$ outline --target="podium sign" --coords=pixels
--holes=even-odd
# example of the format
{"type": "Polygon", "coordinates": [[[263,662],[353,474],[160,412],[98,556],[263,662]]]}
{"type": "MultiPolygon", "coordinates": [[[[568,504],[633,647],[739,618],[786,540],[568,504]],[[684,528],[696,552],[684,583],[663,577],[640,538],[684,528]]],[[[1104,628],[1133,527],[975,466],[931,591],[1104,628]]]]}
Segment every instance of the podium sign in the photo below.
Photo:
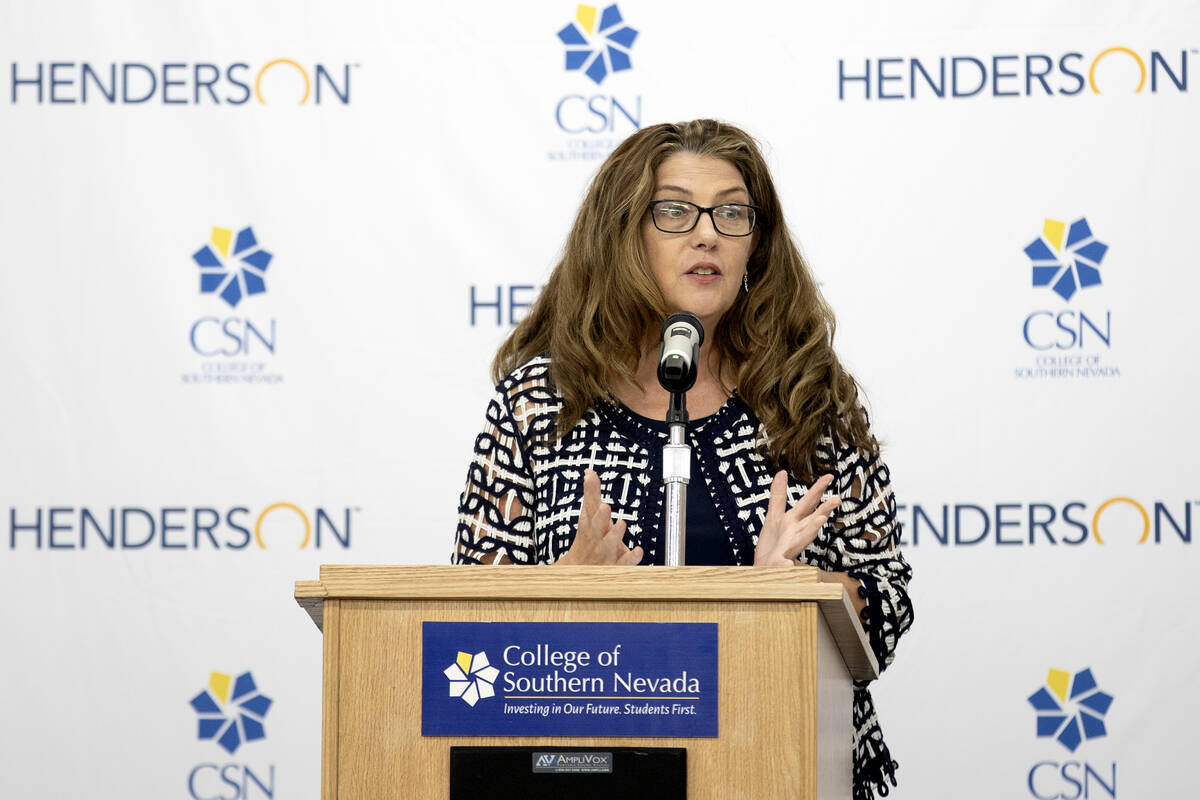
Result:
{"type": "Polygon", "coordinates": [[[422,626],[422,735],[429,736],[583,736],[718,737],[718,627],[716,623],[508,622],[424,622],[422,626]]]}

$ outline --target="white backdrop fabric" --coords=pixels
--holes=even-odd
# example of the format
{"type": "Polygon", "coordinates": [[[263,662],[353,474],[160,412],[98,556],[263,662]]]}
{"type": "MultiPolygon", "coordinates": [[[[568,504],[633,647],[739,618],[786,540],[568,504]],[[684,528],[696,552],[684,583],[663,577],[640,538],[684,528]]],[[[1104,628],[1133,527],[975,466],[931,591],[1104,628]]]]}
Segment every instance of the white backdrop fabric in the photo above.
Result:
{"type": "Polygon", "coordinates": [[[489,358],[549,274],[598,159],[638,126],[709,116],[742,125],[762,142],[794,230],[838,316],[837,350],[864,386],[902,508],[917,622],[875,691],[886,737],[900,765],[897,798],[1139,798],[1192,795],[1197,783],[1186,754],[1199,705],[1195,534],[1200,526],[1195,309],[1200,273],[1191,241],[1197,212],[1200,4],[1193,2],[688,3],[618,2],[619,25],[602,3],[584,49],[613,45],[601,80],[564,66],[568,48],[557,34],[578,17],[576,3],[203,2],[12,0],[0,6],[0,575],[6,654],[0,662],[0,797],[318,798],[321,637],[291,598],[293,580],[315,578],[319,563],[447,563],[470,451],[490,392],[489,358]],[[236,744],[197,726],[245,716],[236,744]]]}

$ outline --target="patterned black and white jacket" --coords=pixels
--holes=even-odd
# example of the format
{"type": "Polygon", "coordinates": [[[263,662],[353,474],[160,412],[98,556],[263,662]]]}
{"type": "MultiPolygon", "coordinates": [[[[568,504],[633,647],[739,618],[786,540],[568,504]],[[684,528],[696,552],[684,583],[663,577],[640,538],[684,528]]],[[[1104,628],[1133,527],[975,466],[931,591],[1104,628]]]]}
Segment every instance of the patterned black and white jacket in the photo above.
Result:
{"type": "MultiPolygon", "coordinates": [[[[466,488],[461,496],[453,561],[457,563],[552,563],[567,552],[573,539],[581,503],[583,471],[591,467],[600,477],[603,501],[611,505],[613,520],[626,520],[626,543],[643,547],[646,563],[654,563],[662,542],[664,503],[660,479],[663,435],[649,428],[622,406],[599,400],[564,438],[555,440],[554,433],[561,399],[548,381],[549,359],[543,355],[519,367],[499,384],[487,410],[486,425],[477,438],[466,488]]],[[[820,442],[824,462],[838,465],[826,497],[840,496],[841,503],[814,542],[800,555],[800,560],[824,570],[848,573],[860,581],[866,602],[862,621],[881,669],[892,663],[898,638],[911,626],[913,616],[907,591],[911,570],[900,552],[900,530],[887,467],[880,459],[826,437],[820,442]]],[[[754,413],[735,393],[717,413],[689,426],[688,437],[737,564],[752,564],[757,535],[765,518],[773,472],[761,453],[766,434],[754,413]]],[[[854,695],[854,800],[867,800],[895,785],[895,764],[883,739],[866,682],[858,683],[854,695]]],[[[792,479],[788,487],[789,506],[799,501],[808,488],[792,479]]]]}

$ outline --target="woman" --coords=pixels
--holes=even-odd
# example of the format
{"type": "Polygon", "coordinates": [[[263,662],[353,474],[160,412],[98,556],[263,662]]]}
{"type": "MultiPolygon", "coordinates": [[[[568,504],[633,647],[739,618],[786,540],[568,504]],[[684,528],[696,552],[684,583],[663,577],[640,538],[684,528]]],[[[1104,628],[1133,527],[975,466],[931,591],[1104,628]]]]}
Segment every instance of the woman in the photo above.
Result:
{"type": "MultiPolygon", "coordinates": [[[[835,322],[788,230],[766,165],[752,138],[732,125],[701,120],[648,127],[627,138],[602,165],[583,202],[560,261],[531,312],[504,342],[492,363],[497,385],[461,500],[454,561],[461,563],[662,564],[663,504],[661,457],[668,397],[656,380],[660,327],[668,314],[684,309],[699,315],[706,332],[695,386],[688,394],[692,479],[688,493],[687,563],[817,566],[821,579],[846,585],[882,667],[891,663],[898,638],[913,622],[906,586],[911,573],[899,550],[900,533],[889,477],[853,380],[831,348],[835,322]]],[[[894,764],[884,743],[865,683],[855,690],[854,797],[865,800],[895,784],[894,764]]]]}

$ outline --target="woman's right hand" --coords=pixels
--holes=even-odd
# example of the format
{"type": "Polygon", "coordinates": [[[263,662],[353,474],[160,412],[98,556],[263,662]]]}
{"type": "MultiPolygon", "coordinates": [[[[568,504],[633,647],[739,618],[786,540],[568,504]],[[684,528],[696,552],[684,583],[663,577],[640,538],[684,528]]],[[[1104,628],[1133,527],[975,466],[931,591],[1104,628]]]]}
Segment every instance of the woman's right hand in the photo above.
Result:
{"type": "Polygon", "coordinates": [[[639,545],[631,549],[624,544],[626,525],[624,520],[613,524],[610,505],[601,502],[601,490],[599,477],[592,469],[586,469],[583,482],[584,492],[576,535],[568,552],[554,563],[570,565],[609,565],[632,566],[640,564],[644,552],[639,545]]]}

